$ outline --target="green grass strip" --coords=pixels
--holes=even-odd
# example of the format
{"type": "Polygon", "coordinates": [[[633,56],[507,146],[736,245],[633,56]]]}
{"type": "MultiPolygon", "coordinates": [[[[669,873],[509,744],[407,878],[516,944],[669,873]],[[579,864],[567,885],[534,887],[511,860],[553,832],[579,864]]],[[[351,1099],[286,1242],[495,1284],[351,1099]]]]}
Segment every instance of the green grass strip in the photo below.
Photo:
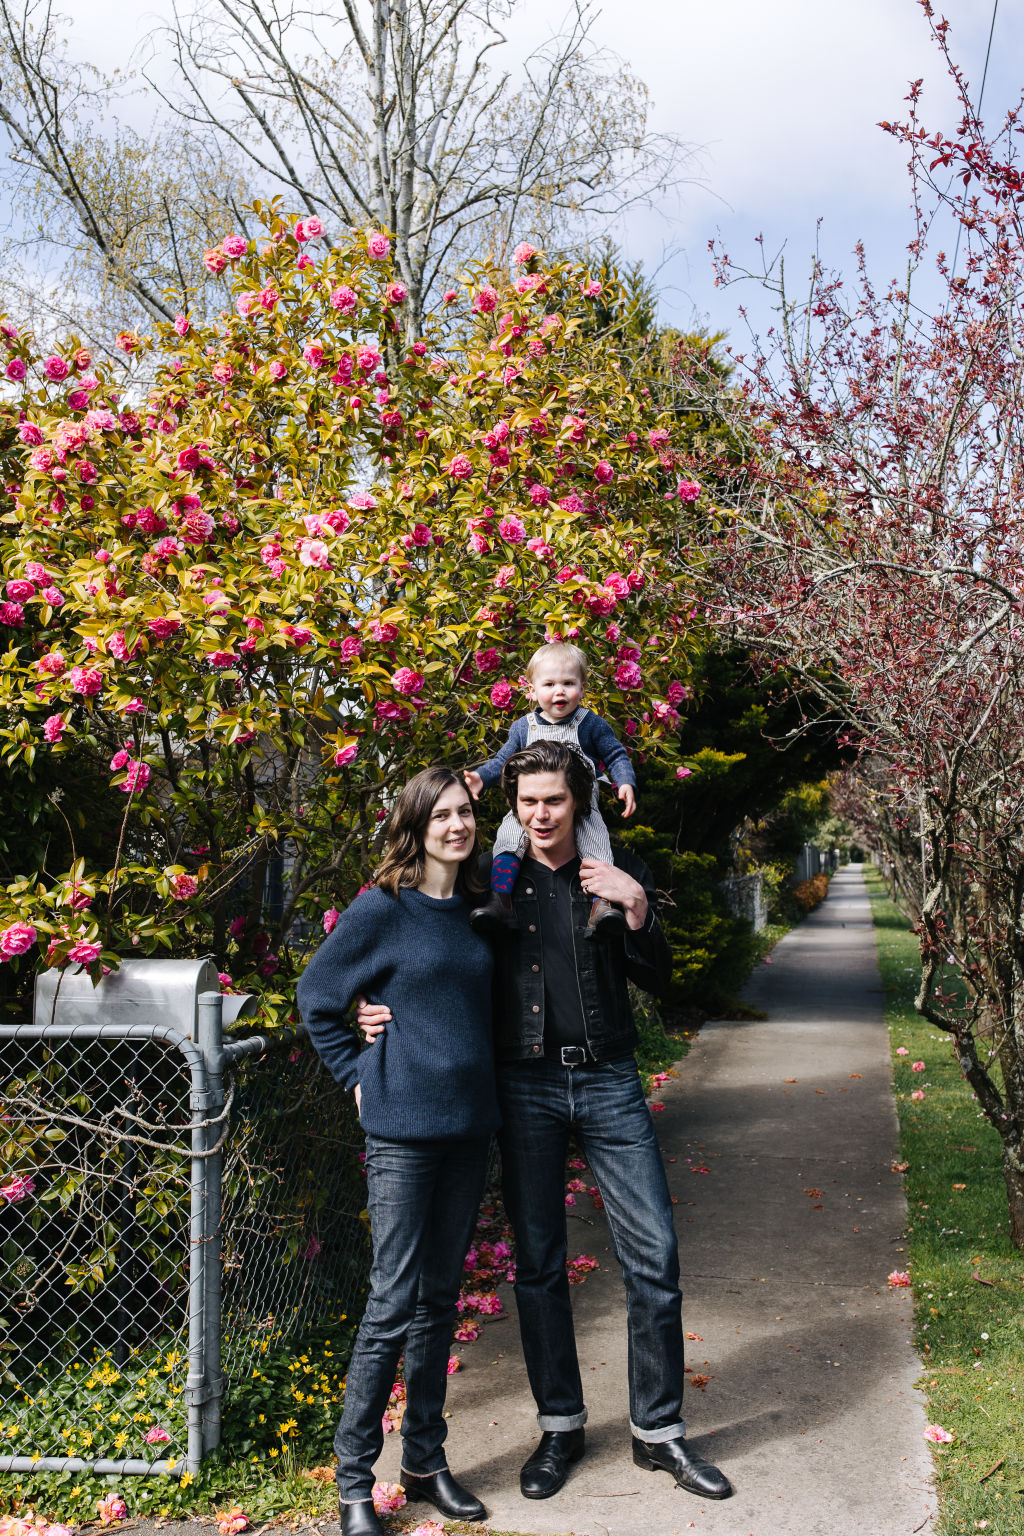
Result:
{"type": "Polygon", "coordinates": [[[917,1015],[912,1004],[920,974],[918,944],[875,871],[865,872],[874,920],[892,1052],[895,1097],[899,1115],[908,1207],[906,1265],[912,1277],[915,1318],[914,1343],[925,1366],[919,1385],[926,1394],[928,1421],[954,1434],[952,1442],[934,1452],[940,1503],[937,1536],[986,1530],[994,1536],[1024,1536],[1024,1256],[1011,1246],[998,1142],[962,1077],[949,1039],[917,1015]]]}

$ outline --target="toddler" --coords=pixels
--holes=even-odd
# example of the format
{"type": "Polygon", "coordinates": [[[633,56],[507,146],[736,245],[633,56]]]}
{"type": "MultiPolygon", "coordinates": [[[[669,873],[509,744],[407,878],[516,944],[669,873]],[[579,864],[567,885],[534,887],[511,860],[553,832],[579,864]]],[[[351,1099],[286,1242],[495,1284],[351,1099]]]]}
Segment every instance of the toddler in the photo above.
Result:
{"type": "MultiPolygon", "coordinates": [[[[607,722],[581,704],[589,666],[583,651],[573,644],[549,643],[537,648],[525,668],[536,708],[513,723],[504,747],[477,770],[465,773],[466,782],[475,797],[499,780],[504,764],[511,755],[542,737],[562,742],[589,760],[595,775],[591,809],[576,819],[576,841],[579,857],[614,862],[608,832],[599,810],[597,777],[601,763],[612,779],[625,816],[631,816],[636,809],[635,775],[627,753],[607,722]]],[[[510,810],[500,825],[494,847],[490,900],[471,914],[471,925],[478,931],[495,931],[516,924],[511,894],[528,839],[515,813],[510,810]]],[[[606,937],[626,926],[623,911],[600,896],[593,901],[586,937],[606,937]]]]}

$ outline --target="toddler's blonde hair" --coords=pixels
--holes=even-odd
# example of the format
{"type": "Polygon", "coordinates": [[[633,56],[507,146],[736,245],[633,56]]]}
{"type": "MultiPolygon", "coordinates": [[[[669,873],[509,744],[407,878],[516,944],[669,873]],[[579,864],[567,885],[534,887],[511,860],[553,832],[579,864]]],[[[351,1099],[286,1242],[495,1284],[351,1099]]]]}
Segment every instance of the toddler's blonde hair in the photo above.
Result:
{"type": "Polygon", "coordinates": [[[577,645],[561,642],[551,642],[538,647],[531,656],[525,668],[526,676],[532,683],[537,669],[543,664],[549,664],[571,666],[578,672],[582,686],[586,684],[589,669],[587,659],[583,651],[577,645]]]}

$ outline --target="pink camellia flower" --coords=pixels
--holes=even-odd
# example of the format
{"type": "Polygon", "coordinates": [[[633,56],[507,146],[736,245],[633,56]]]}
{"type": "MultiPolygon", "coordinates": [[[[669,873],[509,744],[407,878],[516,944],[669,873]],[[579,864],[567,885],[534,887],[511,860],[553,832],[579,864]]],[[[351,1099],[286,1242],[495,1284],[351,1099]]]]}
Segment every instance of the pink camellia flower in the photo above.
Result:
{"type": "Polygon", "coordinates": [[[536,248],[527,242],[521,242],[515,249],[513,255],[513,260],[516,265],[526,265],[530,261],[538,254],[536,248]]]}
{"type": "Polygon", "coordinates": [[[287,367],[284,362],[279,359],[273,359],[268,365],[268,373],[273,380],[279,382],[287,376],[287,367]]]}
{"type": "Polygon", "coordinates": [[[398,638],[398,629],[395,624],[388,622],[382,622],[376,619],[370,621],[368,628],[371,639],[378,643],[387,644],[393,643],[398,638]]]}
{"type": "Polygon", "coordinates": [[[64,717],[61,713],[55,713],[47,718],[43,727],[43,736],[45,741],[50,744],[55,744],[61,741],[66,725],[64,717]]]}
{"type": "Polygon", "coordinates": [[[334,754],[333,761],[335,766],[340,768],[346,766],[356,758],[358,751],[357,744],[351,743],[334,754]]]}
{"type": "Polygon", "coordinates": [[[670,438],[670,432],[665,428],[654,428],[648,434],[648,439],[650,446],[654,451],[659,452],[668,445],[670,438]]]}
{"type": "Polygon", "coordinates": [[[17,1203],[34,1193],[35,1185],[34,1179],[30,1176],[14,1175],[0,1189],[0,1198],[10,1203],[17,1203]]]}
{"type": "Polygon", "coordinates": [[[692,770],[684,765],[675,770],[675,776],[678,781],[692,776],[692,770]]]}
{"type": "Polygon", "coordinates": [[[406,1496],[400,1485],[384,1482],[377,1482],[373,1485],[372,1496],[374,1508],[378,1515],[393,1513],[405,1506],[407,1502],[406,1496]]]}
{"type": "Polygon", "coordinates": [[[908,1287],[912,1284],[910,1275],[907,1271],[894,1270],[887,1278],[887,1283],[890,1288],[899,1288],[908,1287]]]}
{"type": "Polygon", "coordinates": [[[695,502],[699,497],[701,493],[701,487],[698,483],[686,480],[682,480],[679,484],[676,492],[677,498],[686,503],[695,502]]]}
{"type": "Polygon", "coordinates": [[[214,365],[211,371],[214,379],[218,382],[226,385],[231,382],[234,376],[234,369],[232,365],[226,361],[220,361],[214,365]]]}
{"type": "Polygon", "coordinates": [[[407,289],[405,285],[400,282],[393,282],[388,284],[385,291],[388,302],[392,304],[400,304],[407,298],[407,289]]]}
{"type": "Polygon", "coordinates": [[[921,1088],[913,1091],[910,1095],[911,1100],[916,1101],[923,1101],[925,1098],[925,1092],[921,1088]]]}
{"type": "Polygon", "coordinates": [[[325,355],[323,347],[317,343],[309,343],[304,347],[302,355],[308,366],[314,369],[320,369],[324,363],[325,355]]]}
{"type": "Polygon", "coordinates": [[[272,287],[268,286],[259,291],[258,297],[258,301],[261,308],[265,311],[272,311],[280,299],[280,293],[272,287]]]}
{"type": "Polygon", "coordinates": [[[0,959],[8,960],[26,953],[37,941],[37,931],[32,923],[15,922],[0,932],[0,959]]]}
{"type": "Polygon", "coordinates": [[[87,411],[83,424],[87,432],[114,430],[118,425],[118,421],[113,412],[105,408],[98,408],[87,411]]]}
{"type": "Polygon", "coordinates": [[[225,650],[217,650],[208,654],[208,659],[211,665],[217,669],[226,669],[231,667],[239,659],[234,652],[225,650]]]}
{"type": "Polygon", "coordinates": [[[501,521],[498,526],[498,532],[505,541],[512,544],[518,544],[524,541],[526,536],[526,530],[522,521],[517,516],[509,516],[501,521]]]}
{"type": "Polygon", "coordinates": [[[149,1445],[169,1442],[171,1438],[169,1434],[162,1426],[154,1424],[146,1431],[144,1438],[149,1445]]]}
{"type": "Polygon", "coordinates": [[[325,934],[330,934],[334,929],[339,919],[340,915],[338,909],[331,907],[326,910],[323,916],[323,926],[325,934]]]}
{"type": "Polygon", "coordinates": [[[97,669],[79,665],[71,668],[68,675],[72,692],[87,697],[95,696],[101,691],[103,684],[103,673],[97,669]]]}
{"type": "Polygon", "coordinates": [[[74,411],[87,409],[89,396],[83,389],[77,389],[70,392],[67,397],[67,402],[69,409],[74,411]]]}
{"type": "Polygon", "coordinates": [[[500,590],[507,588],[515,579],[515,568],[510,565],[504,565],[498,569],[493,579],[493,585],[500,590]]]}
{"type": "Polygon", "coordinates": [[[323,540],[315,539],[299,540],[299,561],[305,566],[322,570],[331,570],[331,565],[328,546],[323,540]]]}
{"type": "Polygon", "coordinates": [[[928,1424],[924,1431],[924,1438],[934,1444],[947,1444],[952,1442],[955,1438],[953,1433],[936,1424],[928,1424]]]}
{"type": "MultiPolygon", "coordinates": [[[[94,963],[99,957],[102,952],[102,945],[79,939],[67,952],[67,958],[69,962],[85,966],[94,963]]],[[[115,1516],[116,1519],[122,1516],[115,1516]]]]}
{"type": "Polygon", "coordinates": [[[341,643],[339,648],[341,659],[347,663],[362,656],[363,647],[361,639],[357,636],[347,636],[341,643]]]}
{"type": "Polygon", "coordinates": [[[601,485],[611,484],[614,479],[614,471],[610,463],[605,460],[601,460],[594,466],[593,475],[594,479],[601,485]]]}
{"type": "Polygon", "coordinates": [[[184,313],[180,313],[175,316],[173,323],[173,328],[179,337],[183,337],[188,334],[190,327],[190,321],[184,313]]]}
{"type": "Polygon", "coordinates": [[[580,291],[586,297],[598,297],[603,289],[601,283],[594,280],[584,280],[580,285],[580,291]]]}
{"type": "Polygon", "coordinates": [[[899,1056],[905,1056],[909,1054],[909,1049],[904,1046],[897,1047],[896,1054],[899,1056]]]}
{"type": "Polygon", "coordinates": [[[25,378],[27,371],[27,365],[23,359],[15,357],[8,362],[5,370],[7,378],[13,382],[19,382],[25,378]]]}
{"type": "Polygon", "coordinates": [[[235,307],[241,318],[247,318],[252,310],[259,307],[258,294],[251,292],[245,292],[238,296],[235,307]]]}
{"type": "Polygon", "coordinates": [[[23,603],[35,595],[35,584],[27,579],[15,578],[6,583],[5,590],[7,597],[18,603],[23,603]]]}
{"type": "Polygon", "coordinates": [[[231,259],[237,259],[245,255],[248,247],[248,243],[245,237],[238,234],[226,236],[220,245],[225,256],[231,259]]]}
{"type": "Polygon", "coordinates": [[[181,620],[169,617],[158,617],[148,621],[147,626],[148,632],[158,639],[164,639],[176,634],[181,627],[181,620]]]}
{"type": "Polygon", "coordinates": [[[247,1529],[248,1519],[239,1506],[232,1506],[229,1510],[217,1512],[217,1524],[219,1536],[236,1536],[247,1529]]]}
{"type": "Polygon", "coordinates": [[[544,507],[549,503],[551,493],[547,487],[539,483],[533,483],[528,489],[528,493],[533,504],[538,507],[544,507]]]}
{"type": "Polygon", "coordinates": [[[381,353],[373,346],[361,346],[356,352],[356,361],[360,370],[367,373],[373,370],[378,369],[383,359],[381,353]]]}
{"type": "Polygon", "coordinates": [[[442,295],[442,303],[448,305],[456,301],[458,296],[456,290],[448,289],[442,295]]]}
{"type": "Polygon", "coordinates": [[[406,667],[401,667],[394,672],[391,681],[396,691],[404,696],[412,697],[422,691],[425,681],[424,675],[406,667]]]}
{"type": "Polygon", "coordinates": [[[56,355],[51,355],[44,360],[43,367],[43,374],[50,382],[61,382],[66,378],[70,370],[66,360],[56,355]]]}
{"type": "Polygon", "coordinates": [[[174,876],[170,883],[172,893],[177,900],[186,900],[195,896],[199,888],[199,880],[191,874],[183,873],[174,876]]]}
{"type": "Polygon", "coordinates": [[[688,699],[691,695],[691,691],[689,687],[674,679],[669,685],[667,692],[667,702],[674,707],[688,699]]]}
{"type": "Polygon", "coordinates": [[[624,661],[617,667],[614,675],[617,685],[623,689],[634,689],[640,687],[642,680],[641,669],[635,661],[624,661]]]}
{"type": "MultiPolygon", "coordinates": [[[[115,337],[115,345],[128,356],[138,350],[141,345],[140,337],[132,331],[119,331],[115,337]]],[[[89,380],[82,379],[83,387],[90,387],[89,380]]]]}
{"type": "Polygon", "coordinates": [[[295,236],[296,240],[314,241],[319,240],[323,234],[323,225],[321,219],[317,216],[309,216],[295,224],[295,236]],[[301,226],[302,232],[301,237],[299,231],[301,226]]]}
{"type": "Polygon", "coordinates": [[[146,712],[146,706],[142,699],[138,697],[133,697],[121,707],[123,713],[132,715],[146,712]]]}
{"type": "Polygon", "coordinates": [[[911,1070],[915,1072],[922,1072],[926,1070],[926,1065],[924,1061],[914,1061],[911,1070]]]}
{"type": "Polygon", "coordinates": [[[473,465],[467,454],[457,453],[450,461],[447,472],[451,478],[460,481],[468,479],[473,474],[473,465]]]}
{"type": "Polygon", "coordinates": [[[605,578],[604,586],[613,593],[616,598],[621,600],[628,596],[630,590],[628,580],[620,574],[613,573],[605,578]]]}
{"type": "Polygon", "coordinates": [[[286,624],[281,627],[281,632],[292,646],[297,649],[301,649],[312,641],[313,637],[312,631],[304,626],[295,626],[286,624]]]}
{"type": "Polygon", "coordinates": [[[391,241],[382,232],[371,232],[367,238],[367,252],[372,260],[384,260],[389,256],[391,248],[391,241]]]}
{"type": "Polygon", "coordinates": [[[469,541],[469,546],[474,553],[478,555],[483,555],[489,553],[491,546],[489,541],[483,534],[478,531],[474,531],[470,534],[469,541]]]}
{"type": "Polygon", "coordinates": [[[40,446],[43,442],[43,435],[39,427],[32,422],[26,421],[19,424],[18,434],[22,443],[29,447],[40,446]]]}
{"type": "Polygon", "coordinates": [[[46,473],[53,469],[56,459],[52,450],[46,446],[36,447],[29,457],[29,463],[32,469],[42,473],[46,473]]]}
{"type": "Polygon", "coordinates": [[[357,295],[353,289],[345,284],[333,289],[330,295],[330,306],[345,315],[351,314],[356,310],[358,300],[357,295]]]}
{"type": "Polygon", "coordinates": [[[490,698],[493,705],[500,709],[506,709],[511,706],[513,699],[513,690],[507,679],[500,679],[495,682],[490,691],[490,698]]]}
{"type": "Polygon", "coordinates": [[[475,295],[472,306],[475,312],[482,314],[491,313],[496,309],[498,301],[498,294],[493,287],[485,286],[475,295]]]}
{"type": "Polygon", "coordinates": [[[480,675],[485,675],[498,669],[501,664],[501,657],[497,649],[493,647],[476,651],[474,659],[476,668],[480,675]]]}

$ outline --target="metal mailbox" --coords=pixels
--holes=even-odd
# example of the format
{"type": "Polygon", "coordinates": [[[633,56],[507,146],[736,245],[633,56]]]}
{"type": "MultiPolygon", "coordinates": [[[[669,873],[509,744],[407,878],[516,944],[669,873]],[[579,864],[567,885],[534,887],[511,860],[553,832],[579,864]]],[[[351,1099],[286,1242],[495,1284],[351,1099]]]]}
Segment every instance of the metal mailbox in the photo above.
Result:
{"type": "MultiPolygon", "coordinates": [[[[149,1022],[156,1016],[191,1039],[197,1039],[200,994],[221,992],[217,967],[209,957],[198,959],[130,958],[95,985],[87,969],[80,967],[43,971],[36,980],[33,1021],[36,1026],[79,1024],[126,1025],[149,1022]]],[[[222,996],[222,1019],[225,1025],[255,1013],[258,999],[252,994],[228,994],[222,996]]]]}

